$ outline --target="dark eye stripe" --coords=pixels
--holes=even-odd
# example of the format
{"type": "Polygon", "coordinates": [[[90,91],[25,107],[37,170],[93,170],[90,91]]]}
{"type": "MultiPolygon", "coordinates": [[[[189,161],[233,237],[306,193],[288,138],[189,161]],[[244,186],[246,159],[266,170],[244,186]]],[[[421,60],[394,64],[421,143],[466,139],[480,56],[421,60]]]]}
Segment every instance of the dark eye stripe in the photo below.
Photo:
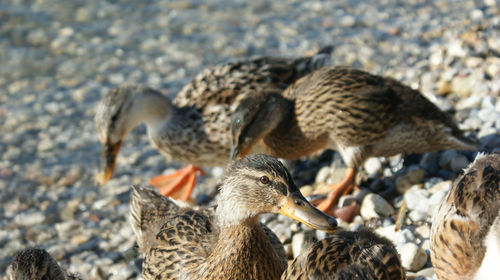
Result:
{"type": "Polygon", "coordinates": [[[276,189],[282,193],[282,194],[286,196],[288,193],[287,186],[283,183],[278,181],[274,181],[270,186],[276,189]]]}
{"type": "MultiPolygon", "coordinates": [[[[278,180],[272,180],[270,179],[268,186],[272,188],[277,190],[283,194],[286,195],[288,194],[288,189],[286,184],[278,180]]],[[[256,176],[245,174],[240,175],[243,176],[246,178],[256,181],[260,181],[260,178],[264,176],[256,176]]]]}

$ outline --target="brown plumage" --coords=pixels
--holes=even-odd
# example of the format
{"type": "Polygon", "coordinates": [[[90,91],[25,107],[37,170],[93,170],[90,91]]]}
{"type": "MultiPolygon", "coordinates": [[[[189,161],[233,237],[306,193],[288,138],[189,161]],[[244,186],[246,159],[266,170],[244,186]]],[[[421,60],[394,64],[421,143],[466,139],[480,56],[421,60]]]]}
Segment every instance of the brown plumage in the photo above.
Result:
{"type": "Polygon", "coordinates": [[[37,279],[58,280],[66,280],[81,279],[78,277],[69,273],[59,266],[55,259],[44,249],[30,248],[31,249],[26,249],[18,253],[14,258],[12,263],[7,270],[7,279],[12,280],[33,280],[37,279]]]}
{"type": "MultiPolygon", "coordinates": [[[[444,113],[417,91],[410,88],[392,79],[373,75],[363,71],[345,67],[331,67],[317,70],[293,83],[281,94],[270,93],[247,98],[233,115],[233,157],[243,153],[260,141],[270,155],[287,159],[296,159],[324,149],[334,149],[338,150],[349,168],[349,175],[342,183],[343,189],[334,194],[334,199],[353,183],[355,171],[368,157],[390,156],[400,153],[418,153],[435,150],[450,149],[473,150],[477,148],[477,143],[465,137],[448,114],[444,113]]],[[[321,210],[332,209],[330,205],[321,210]]]]}
{"type": "Polygon", "coordinates": [[[131,216],[132,226],[136,235],[140,252],[144,254],[143,273],[144,279],[278,279],[286,268],[286,260],[282,245],[273,233],[258,223],[258,215],[267,212],[281,213],[319,229],[330,231],[336,229],[336,221],[310,205],[300,193],[287,170],[278,160],[265,155],[252,155],[233,163],[228,169],[221,190],[216,208],[205,208],[198,210],[178,206],[174,201],[148,189],[134,188],[131,200],[131,216]]]}
{"type": "Polygon", "coordinates": [[[281,280],[331,279],[390,280],[396,280],[405,279],[405,275],[401,263],[399,256],[393,244],[387,239],[379,236],[367,229],[362,229],[356,232],[346,231],[338,232],[329,237],[315,243],[309,248],[300,253],[288,267],[286,271],[282,276],[281,280]]]}
{"type": "MultiPolygon", "coordinates": [[[[327,47],[314,56],[293,59],[277,58],[262,58],[223,64],[202,71],[192,82],[188,84],[171,100],[161,93],[151,88],[135,86],[126,86],[114,89],[105,94],[96,109],[95,121],[102,148],[102,156],[101,171],[97,178],[101,185],[111,178],[122,141],[133,128],[141,123],[145,123],[151,142],[167,159],[197,166],[225,166],[228,160],[231,146],[231,115],[243,99],[263,91],[273,91],[280,92],[297,79],[328,63],[331,48],[327,47]]],[[[163,186],[162,177],[150,183],[160,189],[161,194],[171,195],[176,191],[163,186]]],[[[189,178],[190,184],[194,185],[194,174],[200,168],[187,170],[177,176],[189,178]]],[[[190,190],[183,198],[189,198],[190,190]]]]}
{"type": "Polygon", "coordinates": [[[455,181],[448,195],[442,202],[438,212],[433,221],[431,232],[431,258],[438,279],[498,279],[500,271],[500,154],[492,154],[488,155],[478,154],[475,160],[455,181]]]}

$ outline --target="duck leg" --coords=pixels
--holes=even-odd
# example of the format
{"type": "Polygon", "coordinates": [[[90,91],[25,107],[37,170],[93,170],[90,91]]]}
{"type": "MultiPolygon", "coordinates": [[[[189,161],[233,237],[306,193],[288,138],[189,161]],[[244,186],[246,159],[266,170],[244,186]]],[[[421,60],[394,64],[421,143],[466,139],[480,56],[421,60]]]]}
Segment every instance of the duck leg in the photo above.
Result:
{"type": "Polygon", "coordinates": [[[355,175],[355,169],[350,167],[346,169],[345,175],[341,182],[337,185],[333,184],[327,186],[320,189],[321,192],[327,192],[329,191],[328,195],[325,199],[321,200],[316,200],[314,204],[318,203],[317,208],[326,213],[332,215],[336,205],[339,199],[342,195],[346,194],[350,191],[355,187],[354,181],[355,175]]]}
{"type": "Polygon", "coordinates": [[[169,196],[173,198],[182,200],[187,201],[189,200],[195,185],[196,181],[196,174],[205,175],[201,168],[191,165],[189,165],[171,174],[165,175],[161,175],[154,177],[150,179],[150,184],[159,190],[159,193],[165,196],[169,196]]]}

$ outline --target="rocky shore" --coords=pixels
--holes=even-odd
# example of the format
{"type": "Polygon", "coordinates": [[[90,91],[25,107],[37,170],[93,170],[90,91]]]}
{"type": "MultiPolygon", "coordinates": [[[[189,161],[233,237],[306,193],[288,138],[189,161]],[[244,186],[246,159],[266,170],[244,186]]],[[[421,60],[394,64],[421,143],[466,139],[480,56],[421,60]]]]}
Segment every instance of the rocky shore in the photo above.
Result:
{"type": "MultiPolygon", "coordinates": [[[[0,280],[16,252],[27,247],[43,247],[67,269],[87,279],[134,279],[140,277],[141,260],[135,251],[135,238],[128,221],[128,202],[132,184],[146,184],[149,177],[180,167],[178,163],[168,162],[149,144],[144,126],[135,129],[123,144],[114,178],[102,187],[93,182],[99,161],[100,149],[93,121],[95,105],[105,91],[123,84],[150,85],[172,96],[201,70],[214,64],[257,56],[296,56],[310,54],[327,45],[333,45],[332,64],[354,66],[377,74],[391,76],[419,90],[442,109],[454,115],[461,128],[480,140],[482,152],[500,151],[500,5],[496,0],[473,1],[372,1],[368,4],[362,1],[197,1],[118,1],[10,0],[0,4],[0,280]]],[[[429,256],[430,220],[457,174],[473,160],[476,153],[450,150],[416,155],[403,155],[390,158],[373,158],[366,162],[359,178],[361,191],[344,197],[340,203],[346,205],[356,201],[361,205],[361,215],[343,227],[355,230],[362,226],[371,227],[394,242],[410,277],[433,278],[433,271],[429,256]],[[402,213],[398,231],[394,231],[398,212],[402,213]]],[[[328,150],[319,156],[289,163],[297,183],[305,194],[324,184],[335,182],[342,176],[345,166],[337,153],[328,150]]],[[[282,240],[290,258],[298,254],[303,246],[325,235],[281,216],[267,215],[261,218],[282,240]]],[[[208,169],[194,193],[196,202],[209,203],[216,194],[216,186],[223,169],[208,169]]]]}

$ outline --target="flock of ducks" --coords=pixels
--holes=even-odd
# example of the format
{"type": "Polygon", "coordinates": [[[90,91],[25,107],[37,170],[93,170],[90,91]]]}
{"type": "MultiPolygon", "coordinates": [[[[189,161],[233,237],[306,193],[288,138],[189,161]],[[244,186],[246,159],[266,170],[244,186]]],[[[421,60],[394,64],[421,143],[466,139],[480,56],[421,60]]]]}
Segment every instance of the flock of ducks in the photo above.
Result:
{"type": "MultiPolygon", "coordinates": [[[[173,174],[154,177],[149,183],[156,188],[133,187],[130,204],[130,216],[139,251],[144,257],[142,269],[143,279],[405,279],[405,272],[393,243],[365,228],[355,232],[340,230],[334,217],[337,199],[355,185],[354,178],[357,169],[369,157],[452,149],[476,151],[479,147],[476,141],[465,137],[449,115],[441,111],[418,92],[390,78],[377,76],[353,68],[328,66],[331,48],[325,48],[313,56],[294,59],[263,58],[220,65],[202,72],[179,92],[174,100],[151,88],[135,86],[123,87],[109,91],[98,104],[95,120],[102,149],[102,164],[97,179],[102,184],[111,178],[122,142],[136,125],[145,123],[152,144],[170,160],[181,162],[189,165],[173,174]],[[348,166],[345,177],[339,184],[321,189],[329,195],[315,207],[303,197],[288,171],[277,158],[296,159],[319,152],[325,149],[336,149],[348,166]],[[258,216],[264,213],[280,213],[316,229],[328,232],[328,237],[313,244],[288,264],[282,244],[271,230],[258,222],[258,216]],[[188,201],[202,166],[227,166],[226,171],[215,206],[194,208],[173,199],[188,201]]],[[[431,239],[431,257],[438,279],[484,279],[499,269],[494,264],[500,264],[500,154],[478,154],[475,160],[455,182],[433,221],[431,239]]],[[[8,272],[11,279],[43,279],[34,275],[46,275],[46,279],[73,279],[42,249],[28,249],[16,256],[8,272]]]]}

